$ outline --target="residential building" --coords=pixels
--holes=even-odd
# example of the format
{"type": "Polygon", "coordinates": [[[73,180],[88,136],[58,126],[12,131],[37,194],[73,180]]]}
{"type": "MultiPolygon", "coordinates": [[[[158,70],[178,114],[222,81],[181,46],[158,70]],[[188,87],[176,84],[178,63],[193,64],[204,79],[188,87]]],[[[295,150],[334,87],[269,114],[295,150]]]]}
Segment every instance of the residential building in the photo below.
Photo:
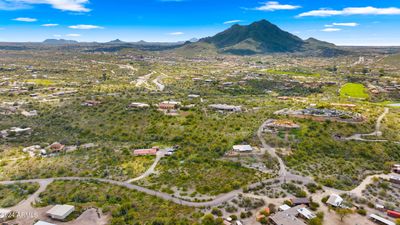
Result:
{"type": "Polygon", "coordinates": [[[298,210],[305,207],[304,205],[298,205],[300,206],[293,207],[289,209],[275,213],[275,214],[269,217],[269,221],[274,225],[306,225],[299,217],[298,219],[299,212],[298,210]]]}
{"type": "Polygon", "coordinates": [[[280,211],[284,211],[290,209],[291,207],[285,204],[280,206],[279,206],[278,210],[280,211]]]}
{"type": "Polygon", "coordinates": [[[128,107],[129,108],[134,108],[138,109],[149,108],[150,106],[149,104],[136,102],[133,102],[129,104],[128,107]]]}
{"type": "Polygon", "coordinates": [[[305,208],[301,208],[297,210],[299,213],[300,217],[301,217],[308,220],[315,218],[316,218],[316,215],[306,208],[304,207],[305,208]]]}
{"type": "Polygon", "coordinates": [[[212,104],[208,106],[210,107],[209,108],[216,110],[223,111],[234,112],[238,112],[242,111],[241,106],[237,106],[224,104],[212,104]]]}
{"type": "Polygon", "coordinates": [[[84,102],[80,105],[84,106],[88,106],[90,107],[99,105],[102,103],[99,101],[89,100],[84,102]]]}
{"type": "Polygon", "coordinates": [[[307,207],[310,203],[310,200],[307,198],[293,198],[295,199],[291,199],[291,201],[294,206],[301,205],[307,205],[307,207]]]}
{"type": "Polygon", "coordinates": [[[49,153],[57,153],[63,151],[65,147],[65,145],[63,145],[58,142],[54,142],[54,143],[47,147],[46,149],[49,150],[49,153]]]}
{"type": "Polygon", "coordinates": [[[35,225],[58,225],[56,224],[50,223],[43,221],[39,221],[34,224],[35,225]]]}
{"type": "Polygon", "coordinates": [[[389,179],[391,183],[398,184],[400,184],[400,176],[390,176],[390,179],[389,179]]]}
{"type": "Polygon", "coordinates": [[[47,210],[46,214],[53,219],[59,220],[63,220],[69,216],[73,211],[74,213],[75,208],[74,206],[68,205],[56,205],[48,211],[47,210]]]}
{"type": "Polygon", "coordinates": [[[331,194],[329,198],[326,203],[332,206],[336,207],[340,207],[343,202],[343,197],[342,199],[339,195],[335,194],[331,194]]]}
{"type": "Polygon", "coordinates": [[[370,216],[369,214],[369,218],[373,221],[379,224],[386,225],[396,225],[395,223],[389,220],[375,214],[371,214],[370,216]]]}
{"type": "Polygon", "coordinates": [[[156,155],[159,150],[159,147],[153,147],[150,149],[137,149],[133,151],[133,153],[135,156],[150,155],[156,155]]]}
{"type": "Polygon", "coordinates": [[[253,151],[253,150],[252,146],[248,145],[234,145],[233,147],[233,151],[240,152],[248,152],[253,151]]]}
{"type": "Polygon", "coordinates": [[[172,101],[165,101],[158,104],[159,109],[164,110],[173,110],[178,108],[181,104],[180,102],[172,101]]]}

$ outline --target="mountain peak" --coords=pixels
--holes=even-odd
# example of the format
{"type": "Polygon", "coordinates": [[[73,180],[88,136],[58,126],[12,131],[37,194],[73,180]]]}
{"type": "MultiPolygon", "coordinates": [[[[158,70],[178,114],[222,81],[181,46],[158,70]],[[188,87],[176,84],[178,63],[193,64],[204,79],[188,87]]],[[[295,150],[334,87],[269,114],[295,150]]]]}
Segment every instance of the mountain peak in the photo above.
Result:
{"type": "Polygon", "coordinates": [[[312,49],[322,49],[326,52],[332,49],[336,48],[336,46],[330,43],[317,40],[318,39],[311,38],[305,41],[294,35],[281,29],[277,26],[267,20],[263,19],[252,23],[248,25],[241,25],[237,24],[233,25],[228,29],[215,35],[216,36],[201,39],[200,42],[204,42],[215,46],[218,51],[222,53],[226,53],[243,55],[250,54],[280,53],[303,52],[309,51],[312,49]]]}
{"type": "Polygon", "coordinates": [[[282,30],[280,28],[266,20],[261,20],[248,25],[243,26],[236,24],[230,28],[212,37],[202,39],[202,41],[213,44],[218,48],[223,50],[225,52],[235,52],[243,50],[247,53],[250,54],[270,52],[270,53],[277,52],[292,52],[300,48],[303,42],[300,38],[282,30]]]}

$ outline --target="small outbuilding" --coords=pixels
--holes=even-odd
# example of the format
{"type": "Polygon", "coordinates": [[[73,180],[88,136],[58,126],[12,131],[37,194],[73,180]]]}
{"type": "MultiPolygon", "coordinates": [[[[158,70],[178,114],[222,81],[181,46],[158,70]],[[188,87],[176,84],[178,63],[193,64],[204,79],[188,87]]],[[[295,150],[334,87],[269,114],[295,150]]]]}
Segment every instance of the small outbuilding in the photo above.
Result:
{"type": "Polygon", "coordinates": [[[73,212],[74,212],[75,208],[74,206],[68,205],[56,205],[48,211],[47,210],[46,214],[53,219],[59,220],[63,220],[67,217],[73,212]]]}
{"type": "Polygon", "coordinates": [[[343,198],[336,194],[331,194],[329,198],[326,203],[332,206],[336,207],[340,207],[343,202],[343,198]]]}

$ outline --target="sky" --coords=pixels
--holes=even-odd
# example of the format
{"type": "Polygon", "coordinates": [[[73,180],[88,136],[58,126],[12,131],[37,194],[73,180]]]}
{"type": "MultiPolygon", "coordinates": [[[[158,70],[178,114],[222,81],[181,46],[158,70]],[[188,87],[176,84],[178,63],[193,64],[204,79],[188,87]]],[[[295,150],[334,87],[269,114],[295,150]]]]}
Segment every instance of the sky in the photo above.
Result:
{"type": "Polygon", "coordinates": [[[256,0],[0,0],[0,42],[38,42],[50,38],[105,42],[116,39],[127,41],[137,41],[142,40],[156,42],[167,42],[180,41],[211,36],[228,28],[234,24],[246,25],[258,20],[265,19],[277,25],[282,29],[290,32],[304,39],[311,37],[341,45],[400,46],[400,0],[274,0],[270,1],[256,0]]]}

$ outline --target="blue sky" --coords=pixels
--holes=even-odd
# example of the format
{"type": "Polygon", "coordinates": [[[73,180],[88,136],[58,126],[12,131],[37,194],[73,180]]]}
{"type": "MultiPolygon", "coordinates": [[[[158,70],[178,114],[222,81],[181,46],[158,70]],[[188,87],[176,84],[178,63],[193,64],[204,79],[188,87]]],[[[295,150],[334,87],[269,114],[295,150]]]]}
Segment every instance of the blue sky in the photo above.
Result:
{"type": "Polygon", "coordinates": [[[273,1],[251,0],[84,0],[0,0],[0,41],[41,41],[48,38],[57,38],[72,39],[82,41],[96,41],[103,42],[118,38],[125,41],[180,41],[214,35],[235,23],[246,24],[262,19],[266,19],[286,30],[302,38],[312,37],[342,45],[400,45],[400,0],[287,0],[273,1]]]}

